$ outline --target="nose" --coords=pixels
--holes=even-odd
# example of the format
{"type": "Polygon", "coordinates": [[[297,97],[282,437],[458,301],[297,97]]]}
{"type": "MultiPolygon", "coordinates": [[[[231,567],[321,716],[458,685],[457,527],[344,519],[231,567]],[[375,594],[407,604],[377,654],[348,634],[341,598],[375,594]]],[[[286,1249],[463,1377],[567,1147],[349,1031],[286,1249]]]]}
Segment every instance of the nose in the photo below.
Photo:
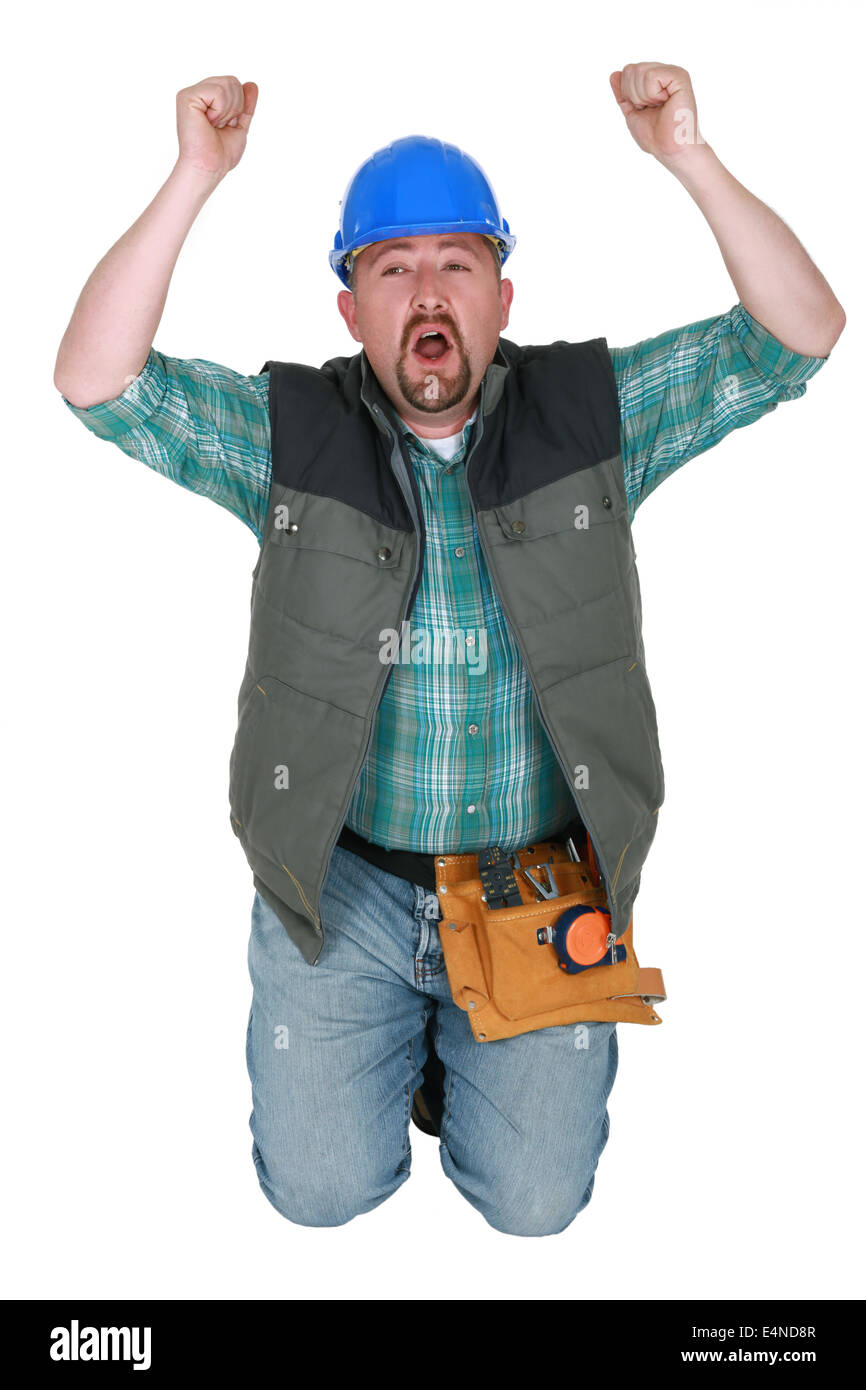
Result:
{"type": "Polygon", "coordinates": [[[416,288],[413,302],[415,309],[429,315],[442,311],[446,305],[446,301],[441,283],[441,277],[433,267],[419,267],[417,274],[416,288]]]}

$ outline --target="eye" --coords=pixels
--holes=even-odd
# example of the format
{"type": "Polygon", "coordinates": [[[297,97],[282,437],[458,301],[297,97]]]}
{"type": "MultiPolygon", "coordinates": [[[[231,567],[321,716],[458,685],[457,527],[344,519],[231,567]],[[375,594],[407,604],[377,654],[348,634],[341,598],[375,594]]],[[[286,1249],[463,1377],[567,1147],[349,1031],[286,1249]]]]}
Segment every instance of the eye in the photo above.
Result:
{"type": "MultiPolygon", "coordinates": [[[[405,268],[403,267],[395,265],[388,268],[382,272],[383,278],[392,274],[392,272],[401,271],[405,268]]],[[[448,269],[455,268],[461,270],[467,270],[470,268],[456,262],[451,262],[443,268],[448,269]]]]}

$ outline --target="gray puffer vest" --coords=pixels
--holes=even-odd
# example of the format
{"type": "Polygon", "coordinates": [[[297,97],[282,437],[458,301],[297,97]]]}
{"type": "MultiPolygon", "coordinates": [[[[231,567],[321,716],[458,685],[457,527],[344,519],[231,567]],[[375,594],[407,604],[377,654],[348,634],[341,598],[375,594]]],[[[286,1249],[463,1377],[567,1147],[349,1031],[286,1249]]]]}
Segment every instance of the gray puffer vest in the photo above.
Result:
{"type": "MultiPolygon", "coordinates": [[[[230,767],[230,821],[245,851],[256,885],[308,962],[314,965],[324,944],[319,902],[326,872],[369,746],[376,713],[393,666],[380,661],[380,632],[408,620],[422,571],[425,540],[420,496],[396,416],[363,351],[314,367],[269,360],[272,476],[267,522],[252,585],[250,642],[230,767]]],[[[655,709],[644,665],[640,592],[622,469],[618,395],[606,339],[521,347],[502,338],[486,373],[465,466],[479,537],[495,590],[523,658],[541,719],[595,849],[617,937],[627,928],[665,791],[655,709]]]]}

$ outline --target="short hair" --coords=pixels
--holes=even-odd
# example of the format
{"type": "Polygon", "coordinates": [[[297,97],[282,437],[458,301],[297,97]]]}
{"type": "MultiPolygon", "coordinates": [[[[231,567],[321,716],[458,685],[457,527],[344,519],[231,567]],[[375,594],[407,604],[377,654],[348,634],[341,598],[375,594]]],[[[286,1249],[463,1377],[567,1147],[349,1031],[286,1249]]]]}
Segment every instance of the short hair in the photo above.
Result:
{"type": "MultiPolygon", "coordinates": [[[[501,243],[492,241],[486,234],[482,234],[484,244],[489,250],[494,260],[498,280],[501,284],[501,243]]],[[[356,286],[356,267],[357,257],[349,252],[347,272],[348,287],[354,296],[356,286]]]]}

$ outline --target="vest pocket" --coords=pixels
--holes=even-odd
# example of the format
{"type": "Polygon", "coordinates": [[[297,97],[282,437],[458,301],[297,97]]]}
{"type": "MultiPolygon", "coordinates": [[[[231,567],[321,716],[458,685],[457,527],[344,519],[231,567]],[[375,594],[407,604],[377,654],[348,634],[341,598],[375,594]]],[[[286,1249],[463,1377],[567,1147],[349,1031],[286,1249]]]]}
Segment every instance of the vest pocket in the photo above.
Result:
{"type": "Polygon", "coordinates": [[[629,663],[629,675],[636,680],[637,691],[644,710],[649,739],[656,771],[657,780],[653,811],[659,810],[663,803],[665,794],[663,765],[661,760],[656,709],[649,682],[643,662],[639,660],[635,664],[629,663]]]}
{"type": "MultiPolygon", "coordinates": [[[[579,612],[603,601],[614,605],[614,624],[622,629],[621,614],[631,605],[634,559],[623,491],[611,467],[599,464],[595,468],[579,471],[506,504],[498,505],[479,515],[479,525],[490,548],[495,581],[503,588],[508,607],[518,627],[528,627],[562,620],[578,623],[579,612]]],[[[594,636],[605,633],[611,626],[606,615],[597,617],[594,636]]],[[[606,650],[625,650],[624,642],[617,638],[606,650]]]]}
{"type": "Polygon", "coordinates": [[[247,696],[242,706],[230,759],[229,782],[229,796],[232,828],[241,839],[246,839],[248,832],[248,823],[251,803],[249,783],[251,764],[249,753],[254,743],[256,732],[264,712],[264,702],[267,697],[263,685],[256,683],[247,696]]]}
{"type": "Polygon", "coordinates": [[[642,870],[657,830],[658,817],[655,813],[646,818],[640,828],[633,832],[633,838],[622,847],[618,860],[612,865],[612,898],[619,906],[627,898],[642,870]]]}
{"type": "Polygon", "coordinates": [[[633,875],[634,859],[650,823],[657,825],[655,814],[664,798],[664,780],[655,709],[642,659],[635,653],[568,676],[543,692],[543,711],[549,725],[564,747],[566,760],[582,781],[574,785],[611,881],[615,880],[617,894],[633,875]]]}
{"type": "MultiPolygon", "coordinates": [[[[386,614],[399,611],[412,573],[417,547],[415,536],[384,527],[365,514],[328,498],[314,498],[304,495],[290,502],[288,528],[267,524],[255,581],[254,608],[263,600],[292,624],[291,641],[321,643],[322,636],[368,649],[378,649],[380,627],[391,625],[386,614]]],[[[337,653],[338,664],[344,653],[337,653]]]]}
{"type": "Polygon", "coordinates": [[[529,541],[559,534],[589,531],[617,522],[627,521],[627,510],[624,486],[614,467],[613,461],[601,461],[593,467],[569,474],[535,490],[512,502],[492,507],[503,541],[529,541]]]}
{"type": "Polygon", "coordinates": [[[345,797],[347,771],[356,765],[366,727],[364,720],[339,707],[308,694],[269,674],[257,677],[241,709],[231,760],[229,793],[232,826],[248,852],[274,865],[285,901],[315,921],[314,901],[329,832],[333,828],[345,797]]]}
{"type": "Polygon", "coordinates": [[[329,497],[321,497],[283,489],[272,502],[264,532],[264,543],[300,553],[311,552],[358,562],[376,569],[392,569],[400,567],[407,534],[385,526],[360,510],[329,497]]]}

